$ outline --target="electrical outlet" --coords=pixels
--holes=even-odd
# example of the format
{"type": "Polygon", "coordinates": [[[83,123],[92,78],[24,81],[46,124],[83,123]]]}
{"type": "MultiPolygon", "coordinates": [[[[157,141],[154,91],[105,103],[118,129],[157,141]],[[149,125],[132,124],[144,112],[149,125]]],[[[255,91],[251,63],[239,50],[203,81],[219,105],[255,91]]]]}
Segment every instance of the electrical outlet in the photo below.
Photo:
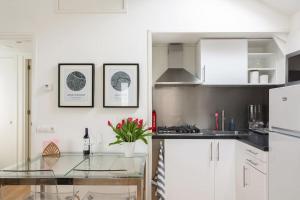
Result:
{"type": "Polygon", "coordinates": [[[40,126],[38,126],[37,131],[36,129],[37,133],[42,133],[40,134],[47,133],[55,133],[55,127],[54,126],[42,125],[40,126]]]}

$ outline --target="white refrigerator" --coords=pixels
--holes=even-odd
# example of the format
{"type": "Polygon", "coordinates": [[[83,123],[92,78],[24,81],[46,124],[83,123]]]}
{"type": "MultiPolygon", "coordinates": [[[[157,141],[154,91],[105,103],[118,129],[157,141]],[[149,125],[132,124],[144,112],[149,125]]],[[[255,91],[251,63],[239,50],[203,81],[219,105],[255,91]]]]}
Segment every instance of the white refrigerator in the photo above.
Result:
{"type": "Polygon", "coordinates": [[[270,106],[269,113],[270,126],[269,143],[270,147],[269,152],[269,200],[300,200],[300,85],[295,85],[270,90],[270,95],[269,102],[270,106]]]}

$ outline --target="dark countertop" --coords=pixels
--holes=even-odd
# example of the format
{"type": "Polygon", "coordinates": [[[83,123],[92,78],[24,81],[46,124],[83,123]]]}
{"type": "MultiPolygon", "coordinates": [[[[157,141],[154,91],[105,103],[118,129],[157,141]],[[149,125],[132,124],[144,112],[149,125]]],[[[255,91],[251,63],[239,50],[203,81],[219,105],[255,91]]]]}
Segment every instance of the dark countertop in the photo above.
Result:
{"type": "Polygon", "coordinates": [[[191,134],[166,134],[154,135],[153,134],[152,139],[235,139],[242,142],[264,151],[268,151],[269,149],[269,143],[268,134],[263,134],[256,131],[244,130],[246,131],[241,131],[240,130],[238,134],[215,134],[214,131],[206,130],[205,130],[201,132],[203,133],[201,134],[195,134],[197,133],[191,134]]]}

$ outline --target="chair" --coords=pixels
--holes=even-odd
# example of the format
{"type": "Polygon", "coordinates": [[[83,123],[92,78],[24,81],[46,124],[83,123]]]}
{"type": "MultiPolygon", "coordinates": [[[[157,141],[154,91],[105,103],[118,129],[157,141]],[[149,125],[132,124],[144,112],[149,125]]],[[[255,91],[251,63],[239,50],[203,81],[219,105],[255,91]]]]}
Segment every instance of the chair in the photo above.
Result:
{"type": "Polygon", "coordinates": [[[83,200],[136,200],[136,194],[134,193],[102,193],[90,192],[90,191],[86,193],[82,199],[83,200]]]}
{"type": "MultiPolygon", "coordinates": [[[[111,192],[99,192],[99,189],[104,186],[102,186],[90,185],[92,186],[85,185],[83,186],[74,186],[74,190],[76,189],[82,198],[80,199],[83,200],[136,200],[136,192],[131,192],[130,190],[130,186],[120,186],[123,187],[127,187],[126,192],[122,192],[116,193],[109,191],[111,192]]],[[[95,177],[103,175],[112,171],[110,170],[87,170],[73,169],[73,175],[76,177],[86,177],[95,176],[95,177]]],[[[113,172],[115,172],[114,169],[113,172]]]]}

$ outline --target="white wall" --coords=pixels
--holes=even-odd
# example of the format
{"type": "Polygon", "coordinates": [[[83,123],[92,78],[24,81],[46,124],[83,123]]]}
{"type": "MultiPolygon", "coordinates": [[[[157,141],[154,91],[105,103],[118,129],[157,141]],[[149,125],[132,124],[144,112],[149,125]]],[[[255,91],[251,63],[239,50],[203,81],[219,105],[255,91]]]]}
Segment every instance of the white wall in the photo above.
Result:
{"type": "Polygon", "coordinates": [[[295,51],[299,51],[300,49],[300,11],[299,11],[291,17],[290,26],[290,33],[288,39],[288,53],[291,53],[295,51]]]}
{"type": "MultiPolygon", "coordinates": [[[[98,148],[104,150],[118,150],[116,146],[110,149],[106,146],[113,138],[112,132],[106,125],[107,120],[117,121],[123,117],[132,116],[147,117],[147,106],[149,99],[147,99],[147,30],[157,31],[210,32],[288,32],[288,18],[275,12],[264,5],[253,0],[142,0],[128,0],[128,14],[58,14],[54,13],[55,0],[1,0],[0,13],[0,32],[11,33],[33,33],[36,40],[36,53],[34,66],[33,111],[33,132],[32,143],[33,153],[41,152],[41,142],[50,138],[59,138],[62,151],[81,151],[81,140],[84,127],[89,127],[92,133],[99,135],[103,138],[102,143],[98,148]],[[65,109],[57,107],[57,66],[58,62],[94,62],[96,66],[96,92],[94,109],[65,109]],[[102,67],[103,62],[140,62],[140,75],[141,79],[140,86],[140,109],[102,109],[102,67]],[[35,128],[39,125],[54,125],[57,133],[50,135],[35,134],[35,128]],[[53,83],[55,90],[47,93],[40,90],[44,83],[53,83]]],[[[138,149],[143,150],[145,146],[139,145],[138,149]]]]}

